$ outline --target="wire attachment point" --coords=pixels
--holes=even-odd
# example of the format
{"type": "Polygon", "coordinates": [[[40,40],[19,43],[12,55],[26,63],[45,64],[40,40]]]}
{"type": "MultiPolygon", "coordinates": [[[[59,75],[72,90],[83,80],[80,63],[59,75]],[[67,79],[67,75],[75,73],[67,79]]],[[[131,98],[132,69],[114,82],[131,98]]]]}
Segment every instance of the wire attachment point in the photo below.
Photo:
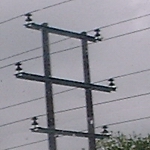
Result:
{"type": "Polygon", "coordinates": [[[101,37],[100,30],[99,28],[94,30],[95,34],[95,40],[98,41],[102,41],[104,39],[101,37]]]}

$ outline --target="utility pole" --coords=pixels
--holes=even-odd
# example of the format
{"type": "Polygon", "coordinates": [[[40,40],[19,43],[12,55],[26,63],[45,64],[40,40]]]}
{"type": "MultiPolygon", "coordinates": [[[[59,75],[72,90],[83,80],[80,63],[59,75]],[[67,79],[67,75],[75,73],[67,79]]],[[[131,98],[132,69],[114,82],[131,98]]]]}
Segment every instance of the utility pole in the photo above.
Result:
{"type": "MultiPolygon", "coordinates": [[[[46,101],[47,117],[47,122],[48,128],[53,129],[55,129],[55,123],[53,100],[53,93],[52,82],[46,81],[45,82],[45,89],[46,101]]],[[[44,28],[42,28],[42,35],[43,51],[43,55],[44,71],[44,75],[46,78],[51,77],[51,68],[50,57],[49,40],[49,36],[47,30],[44,28]]],[[[57,149],[56,145],[56,141],[55,134],[51,133],[52,134],[48,134],[49,149],[51,150],[55,150],[57,149]]],[[[43,26],[46,27],[47,27],[47,23],[43,23],[43,26]]]]}
{"type": "MultiPolygon", "coordinates": [[[[93,104],[92,99],[92,93],[90,88],[86,88],[85,90],[86,102],[87,119],[88,131],[88,133],[92,135],[93,136],[89,137],[89,149],[91,150],[95,150],[96,146],[95,142],[95,138],[94,133],[95,135],[94,118],[93,104]]],[[[90,76],[89,58],[88,53],[88,42],[86,38],[83,38],[82,41],[82,53],[83,61],[84,77],[84,81],[86,84],[90,84],[91,81],[90,76]]],[[[87,33],[85,32],[83,32],[82,35],[87,36],[87,33]]]]}
{"type": "MultiPolygon", "coordinates": [[[[106,137],[100,134],[95,134],[94,119],[94,115],[92,97],[92,90],[107,92],[115,91],[117,89],[111,85],[114,85],[113,80],[113,79],[109,80],[111,86],[106,86],[91,84],[90,77],[90,71],[88,53],[88,41],[92,42],[96,42],[98,39],[99,41],[102,39],[99,39],[100,34],[99,33],[99,29],[95,30],[96,34],[95,36],[89,36],[86,32],[78,33],[51,27],[48,27],[47,23],[44,23],[40,25],[38,24],[33,23],[29,23],[25,25],[25,26],[30,29],[39,30],[37,31],[42,31],[43,47],[44,72],[44,76],[29,73],[21,72],[20,63],[16,64],[17,65],[17,69],[15,70],[19,71],[16,75],[17,78],[22,79],[41,82],[45,83],[45,87],[47,114],[47,120],[48,128],[35,127],[30,131],[42,133],[47,133],[49,137],[49,150],[56,150],[56,141],[55,134],[65,135],[70,136],[75,135],[79,137],[84,137],[88,138],[89,144],[89,150],[96,150],[95,138],[99,138],[101,139],[106,137]],[[53,97],[52,84],[56,84],[75,87],[85,89],[86,104],[87,120],[88,133],[73,131],[61,130],[55,129],[55,121],[53,103],[53,97]],[[49,41],[48,34],[51,33],[64,36],[65,36],[81,40],[82,46],[83,65],[84,75],[84,82],[81,82],[64,79],[57,78],[51,77],[50,57],[49,50],[49,41]]],[[[27,19],[25,20],[29,22],[33,20],[31,18],[31,14],[27,14],[27,19]]],[[[34,122],[36,126],[37,125],[36,120],[35,118],[34,122]]]]}

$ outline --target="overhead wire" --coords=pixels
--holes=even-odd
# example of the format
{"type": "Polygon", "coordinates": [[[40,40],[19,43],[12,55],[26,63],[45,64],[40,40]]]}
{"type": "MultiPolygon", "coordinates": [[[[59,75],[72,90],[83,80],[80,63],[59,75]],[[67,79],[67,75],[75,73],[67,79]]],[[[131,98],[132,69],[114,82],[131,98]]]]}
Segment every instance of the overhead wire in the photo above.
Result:
{"type": "MultiPolygon", "coordinates": [[[[96,28],[97,29],[102,29],[114,26],[124,23],[131,21],[136,20],[143,18],[148,17],[150,16],[150,13],[147,14],[135,17],[128,19],[117,22],[106,25],[96,28]]],[[[93,31],[94,30],[89,30],[89,32],[93,31]]]]}
{"type": "MultiPolygon", "coordinates": [[[[146,14],[148,15],[145,15],[134,18],[126,20],[116,23],[101,27],[100,28],[100,29],[108,27],[122,23],[137,19],[144,17],[149,16],[150,14],[146,14]]],[[[136,31],[135,31],[128,33],[112,37],[111,37],[103,40],[108,40],[116,38],[127,35],[132,34],[138,32],[145,31],[143,30],[147,30],[150,28],[145,28],[147,29],[143,29],[136,31]]],[[[146,117],[137,119],[130,120],[119,122],[109,124],[107,125],[112,125],[124,123],[135,121],[141,120],[144,119],[149,119],[150,117],[150,116],[146,117]]],[[[131,75],[147,71],[149,71],[150,69],[146,69],[146,70],[139,71],[128,74],[123,75],[119,76],[117,76],[114,78],[123,77],[129,75],[131,75]]],[[[19,15],[21,16],[17,16],[8,20],[1,22],[0,23],[0,24],[16,19],[25,15],[19,15]]],[[[73,0],[68,0],[70,1],[66,1],[53,5],[54,6],[49,6],[42,8],[45,9],[46,9],[57,5],[71,1],[73,0]]],[[[8,150],[21,147],[24,145],[20,145],[22,146],[11,148],[6,149],[4,150],[8,150]]],[[[32,12],[32,13],[43,10],[41,9],[37,10],[36,10],[32,12]]],[[[47,140],[46,138],[45,140],[41,140],[41,141],[42,142],[47,140]]],[[[34,143],[29,143],[31,144],[35,144],[36,142],[33,142],[34,143]]],[[[118,100],[120,99],[116,100],[114,101],[119,101],[122,99],[118,100]]],[[[7,66],[7,67],[12,65],[10,64],[8,65],[7,66]]],[[[27,52],[23,52],[22,54],[26,53],[27,52]]],[[[1,59],[0,59],[1,62],[3,60],[1,59]]],[[[36,49],[42,48],[40,47],[36,49]]],[[[12,56],[13,57],[15,57],[15,55],[12,56]]],[[[104,103],[100,103],[98,104],[102,104],[104,103]]],[[[80,108],[86,107],[84,106],[80,108]]],[[[29,144],[26,144],[23,146],[27,145],[29,144]]],[[[7,58],[11,58],[11,55],[10,57],[7,58]]],[[[18,55],[18,54],[16,55],[17,57],[18,55]]],[[[6,58],[2,59],[5,60],[5,59],[6,58]]],[[[148,94],[147,92],[146,96],[148,94]]],[[[139,95],[135,96],[138,97],[138,96],[139,95]]],[[[37,142],[38,143],[40,142],[40,141],[37,142]]],[[[37,48],[33,49],[34,50],[37,48]]],[[[5,65],[4,68],[6,67],[5,65]]],[[[105,102],[108,103],[110,102],[105,102]]],[[[61,112],[63,111],[58,111],[61,112]]],[[[35,58],[37,58],[36,56],[35,58]]],[[[31,60],[30,58],[29,60],[31,60]]],[[[25,61],[27,61],[26,59],[25,61]]],[[[25,101],[24,103],[26,103],[25,101]]],[[[98,105],[97,103],[96,105],[98,105]]],[[[14,106],[16,106],[15,104],[14,106]]],[[[74,109],[76,109],[75,107],[74,109]]],[[[96,128],[98,128],[97,126],[96,128]]],[[[9,109],[9,106],[8,107],[9,109]]]]}
{"type": "MultiPolygon", "coordinates": [[[[101,29],[113,26],[124,23],[130,21],[131,21],[145,17],[146,17],[150,16],[150,14],[147,14],[143,15],[129,19],[114,23],[100,27],[98,28],[101,29]]],[[[27,51],[12,55],[13,56],[9,56],[5,58],[0,59],[0,61],[1,61],[15,57],[35,50],[42,48],[40,47],[38,47],[27,51]]],[[[113,37],[111,37],[103,40],[109,40],[115,38],[119,38],[117,37],[124,36],[129,34],[133,34],[131,33],[127,33],[124,35],[125,34],[121,35],[120,35],[113,37]]],[[[65,39],[58,41],[57,41],[53,43],[50,44],[55,44],[65,40],[71,39],[69,38],[65,38],[65,39]]],[[[45,7],[46,8],[49,7],[47,8],[57,6],[57,4],[60,5],[60,3],[59,3],[45,7]]],[[[31,13],[39,11],[45,8],[42,8],[40,9],[29,12],[31,13]]],[[[24,16],[25,15],[20,15],[16,17],[16,18],[24,16]]],[[[90,31],[86,31],[88,32],[95,31],[93,30],[88,30],[90,31]]],[[[64,1],[65,3],[69,1],[64,1]]],[[[147,29],[143,29],[141,30],[145,30],[147,29]]],[[[134,30],[133,32],[135,32],[134,30]]],[[[138,30],[137,32],[139,32],[138,30]]],[[[15,17],[14,18],[15,20],[15,17]]],[[[13,18],[12,19],[13,21],[13,18]]]]}
{"type": "MultiPolygon", "coordinates": [[[[129,35],[140,32],[145,31],[150,29],[150,27],[146,27],[148,28],[145,28],[137,30],[123,34],[118,35],[110,37],[103,39],[103,41],[105,41],[121,37],[129,35]]],[[[55,52],[51,53],[51,55],[54,54],[61,53],[67,51],[68,51],[81,47],[81,45],[80,45],[73,47],[62,50],[55,52]]],[[[6,58],[0,59],[0,61],[8,59],[22,54],[27,53],[25,52],[21,52],[23,53],[16,54],[12,56],[10,56],[6,58]]],[[[26,61],[32,60],[42,57],[42,55],[38,56],[37,56],[27,59],[21,61],[21,62],[26,61]]],[[[13,64],[11,64],[4,66],[0,67],[0,69],[2,69],[10,66],[13,64]]],[[[28,54],[29,51],[33,51],[33,50],[41,48],[42,47],[38,47],[34,49],[32,49],[27,51],[28,54]]],[[[59,41],[53,42],[55,43],[69,39],[67,38],[64,39],[59,41]]],[[[96,44],[94,43],[88,43],[91,44],[96,44]]]]}
{"type": "MultiPolygon", "coordinates": [[[[120,121],[112,123],[106,124],[108,126],[112,126],[122,124],[133,122],[139,121],[142,120],[150,119],[150,116],[145,116],[147,117],[144,117],[133,119],[122,121],[120,121]]],[[[102,126],[96,126],[95,129],[104,127],[102,126]]]]}
{"type": "Polygon", "coordinates": [[[2,150],[9,150],[16,149],[27,146],[40,143],[47,141],[49,139],[42,139],[44,140],[39,140],[37,141],[24,144],[12,147],[4,149],[2,150]]]}
{"type": "MultiPolygon", "coordinates": [[[[134,98],[145,96],[150,95],[150,92],[146,92],[148,93],[144,93],[130,96],[116,99],[103,102],[93,104],[93,106],[101,105],[110,103],[122,101],[134,98]]],[[[78,106],[80,107],[76,107],[64,110],[60,110],[56,112],[55,113],[55,114],[67,112],[75,110],[77,110],[85,108],[87,106],[78,106]]],[[[4,127],[9,125],[18,123],[31,119],[29,116],[28,118],[26,118],[19,120],[4,124],[0,125],[0,127],[4,127]]],[[[45,114],[40,114],[42,115],[37,115],[37,117],[42,117],[47,115],[45,114]]],[[[17,104],[14,106],[16,106],[21,104],[17,104]]],[[[0,110],[2,110],[5,108],[1,108],[0,110]]],[[[56,95],[60,93],[56,93],[55,95],[56,95]]],[[[35,99],[35,100],[39,100],[37,99],[39,98],[35,99]]],[[[30,100],[30,102],[32,101],[34,100],[30,100]]],[[[42,96],[41,99],[43,98],[42,96]]]]}
{"type": "MultiPolygon", "coordinates": [[[[22,105],[32,102],[33,102],[46,98],[43,96],[41,97],[40,97],[33,99],[23,102],[14,104],[8,106],[2,107],[1,106],[0,111],[3,110],[10,108],[11,108],[22,105]]],[[[77,88],[72,88],[70,89],[64,90],[53,94],[55,95],[53,96],[57,95],[71,91],[77,88]]]]}
{"type": "MultiPolygon", "coordinates": [[[[58,51],[50,53],[50,55],[61,53],[67,51],[73,50],[80,47],[81,46],[76,46],[69,48],[58,51]]],[[[38,59],[44,56],[40,55],[38,56],[36,56],[29,58],[18,61],[21,62],[25,62],[33,60],[38,59]]],[[[0,70],[14,65],[17,63],[15,62],[16,63],[11,63],[0,67],[0,70]]],[[[10,57],[11,57],[11,56],[10,55],[10,57]]]]}
{"type": "MultiPolygon", "coordinates": [[[[130,21],[131,21],[145,17],[146,17],[150,16],[150,14],[146,14],[144,15],[143,15],[129,19],[114,23],[100,27],[101,29],[104,28],[105,28],[116,25],[130,21]]],[[[29,12],[32,13],[34,13],[39,11],[53,7],[66,3],[70,2],[71,1],[75,1],[73,0],[67,0],[65,1],[51,5],[35,10],[29,12]]],[[[15,54],[11,56],[9,56],[5,58],[0,59],[0,61],[6,60],[20,55],[36,50],[41,48],[42,47],[38,47],[21,53],[15,54]]],[[[125,34],[119,35],[112,37],[104,39],[104,40],[108,40],[116,38],[127,35],[132,34],[136,32],[139,32],[144,30],[148,30],[150,28],[144,28],[146,29],[142,29],[137,31],[130,32],[125,34]]],[[[1,24],[8,22],[21,17],[25,15],[26,14],[22,14],[17,16],[16,16],[1,22],[0,23],[1,24]]],[[[1,67],[0,68],[1,69],[8,67],[13,65],[14,64],[11,64],[1,67]]],[[[65,39],[61,40],[57,42],[60,42],[64,40],[67,40],[65,39]]],[[[39,58],[41,57],[35,57],[35,59],[39,58]]],[[[90,30],[88,32],[92,31],[94,30],[90,30]]],[[[28,59],[31,60],[33,59],[28,59]]],[[[68,37],[67,39],[69,39],[68,37]]]]}
{"type": "MultiPolygon", "coordinates": [[[[0,61],[8,60],[9,59],[22,55],[27,53],[32,52],[34,51],[42,48],[42,46],[41,46],[31,49],[28,50],[23,52],[17,53],[13,55],[6,57],[0,59],[0,61]]],[[[68,40],[68,38],[65,38],[51,43],[49,44],[52,45],[59,43],[60,42],[62,42],[68,40]]],[[[54,53],[56,53],[55,51],[54,53]]]]}
{"type": "MultiPolygon", "coordinates": [[[[126,74],[124,74],[112,77],[112,78],[116,79],[114,78],[119,78],[128,76],[137,74],[150,71],[150,67],[149,69],[142,70],[130,73],[126,74]]],[[[35,101],[39,99],[43,98],[45,97],[41,97],[34,99],[24,102],[12,105],[0,108],[0,110],[6,109],[12,107],[13,107],[27,103],[35,101]]],[[[64,90],[60,92],[53,94],[55,95],[68,92],[74,90],[78,88],[72,88],[68,90],[64,90]]],[[[107,79],[102,79],[104,80],[100,80],[93,83],[98,83],[109,80],[107,79]]],[[[8,65],[5,67],[9,66],[11,66],[15,64],[11,64],[9,65],[8,65]]],[[[150,93],[146,93],[144,94],[140,94],[143,95],[148,94],[150,93]]],[[[4,67],[6,66],[2,66],[4,67]]]]}
{"type": "MultiPolygon", "coordinates": [[[[103,40],[108,40],[116,38],[127,35],[143,31],[148,30],[150,29],[150,27],[142,29],[127,33],[120,35],[119,35],[105,39],[103,40]]],[[[150,69],[146,69],[146,70],[139,71],[132,73],[119,76],[114,77],[116,78],[121,77],[129,75],[131,75],[147,71],[149,71],[150,69]]],[[[0,61],[5,60],[9,58],[14,57],[20,55],[21,55],[21,54],[17,54],[12,56],[11,56],[7,58],[1,59],[0,61]]],[[[41,57],[43,56],[39,56],[37,57],[36,57],[24,60],[22,61],[26,61],[39,58],[40,57],[41,57]]],[[[15,64],[11,64],[1,67],[0,68],[0,69],[8,67],[12,65],[13,65],[15,64]]],[[[78,108],[74,108],[71,110],[76,109],[77,109],[85,107],[86,106],[83,106],[78,108]]],[[[41,48],[42,47],[40,47],[30,50],[31,51],[41,48]]],[[[113,100],[113,103],[115,101],[119,101],[122,99],[116,99],[118,100],[113,100]]],[[[27,118],[20,121],[22,121],[24,121],[30,118],[27,118]]],[[[25,52],[21,53],[23,54],[29,52],[29,51],[25,52]]],[[[110,103],[108,102],[103,102],[103,104],[106,103],[110,103]]],[[[64,50],[67,51],[71,49],[66,49],[68,50],[64,50]]],[[[19,121],[14,122],[16,123],[19,122],[19,121]]],[[[116,25],[117,23],[116,24],[112,24],[112,25],[116,25]]],[[[122,21],[122,23],[124,22],[126,21],[122,21]]],[[[79,47],[81,46],[77,46],[77,48],[79,47]]],[[[15,106],[17,105],[14,105],[11,107],[15,106]]],[[[61,113],[64,111],[60,111],[61,113]]],[[[9,124],[6,124],[3,126],[7,125],[9,124]]],[[[127,99],[130,97],[125,98],[127,99]]],[[[7,107],[8,109],[9,107],[10,106],[7,107]]],[[[57,53],[59,52],[54,52],[57,53]]],[[[11,124],[13,123],[8,123],[11,124]]],[[[107,25],[106,27],[108,27],[107,25]]],[[[101,102],[100,104],[102,104],[101,102]]],[[[4,108],[6,109],[6,107],[4,108]]],[[[67,111],[69,111],[68,109],[67,111]]]]}
{"type": "MultiPolygon", "coordinates": [[[[150,69],[144,69],[146,70],[140,70],[142,71],[133,72],[128,74],[120,75],[113,78],[116,78],[123,77],[136,74],[144,72],[150,71],[150,69]]],[[[52,54],[54,54],[66,51],[74,49],[79,47],[81,46],[78,46],[71,48],[59,51],[51,53],[52,54]]],[[[25,61],[32,60],[36,58],[42,57],[43,56],[38,56],[33,58],[22,60],[22,62],[25,61]]],[[[10,64],[9,64],[5,66],[0,67],[0,69],[1,69],[14,65],[14,63],[10,64]]],[[[137,30],[137,32],[144,31],[142,30],[137,30]]],[[[146,28],[145,30],[150,29],[150,28],[146,28]]],[[[132,32],[132,33],[136,33],[134,32],[136,31],[132,32]]],[[[100,82],[99,80],[98,82],[100,82]]],[[[104,80],[103,79],[103,81],[104,81],[104,80]]],[[[72,89],[71,88],[71,90],[72,90],[72,89]]],[[[65,91],[64,90],[64,92],[65,92],[65,91]]],[[[9,107],[9,106],[8,105],[8,107],[9,107]]]]}
{"type": "MultiPolygon", "coordinates": [[[[145,116],[147,117],[136,118],[138,119],[133,119],[122,121],[120,121],[112,123],[106,124],[108,126],[112,126],[121,124],[133,122],[143,120],[150,119],[150,116],[145,116]]],[[[27,146],[40,143],[43,142],[48,141],[48,139],[42,139],[44,140],[39,140],[34,142],[28,143],[21,145],[16,146],[5,149],[2,150],[8,150],[17,149],[18,148],[27,146]]],[[[95,129],[102,128],[103,127],[101,124],[100,126],[96,126],[95,129]]],[[[84,131],[86,131],[85,129],[84,131]]]]}
{"type": "MultiPolygon", "coordinates": [[[[150,13],[142,15],[139,16],[124,20],[118,22],[112,23],[111,24],[99,27],[99,29],[101,29],[113,26],[124,23],[135,20],[143,18],[148,17],[150,16],[150,13]]],[[[75,0],[67,0],[65,1],[64,1],[50,5],[42,8],[30,11],[29,12],[29,13],[33,13],[47,9],[53,7],[64,4],[75,0]]],[[[26,14],[21,14],[16,16],[11,18],[10,18],[0,22],[0,24],[3,24],[19,18],[24,16],[26,14]]],[[[94,30],[89,30],[89,32],[93,31],[94,30]]]]}
{"type": "MultiPolygon", "coordinates": [[[[149,26],[148,28],[144,28],[144,29],[137,30],[123,34],[111,37],[104,39],[104,41],[111,40],[109,39],[114,39],[120,37],[128,35],[135,33],[140,32],[147,30],[149,30],[150,28],[149,26]]],[[[65,49],[55,52],[54,52],[49,55],[60,53],[67,51],[73,50],[82,46],[79,45],[77,46],[65,49]]],[[[121,77],[126,76],[127,76],[140,73],[150,71],[150,69],[146,69],[144,70],[138,71],[131,73],[119,76],[114,77],[117,78],[123,76],[121,77]]],[[[22,60],[19,62],[24,62],[40,58],[43,56],[41,55],[39,56],[37,56],[30,58],[22,60]]],[[[0,67],[0,69],[2,69],[15,65],[15,63],[11,63],[7,65],[5,65],[0,67]]],[[[93,43],[88,43],[91,44],[95,44],[93,43]]],[[[64,38],[63,40],[65,40],[64,38]]],[[[11,57],[10,55],[9,57],[11,57]]]]}
{"type": "MultiPolygon", "coordinates": [[[[149,30],[150,28],[150,27],[146,27],[148,28],[145,28],[137,30],[123,34],[122,34],[115,36],[110,37],[105,39],[102,40],[105,41],[121,37],[135,33],[140,32],[147,30],[149,30]]],[[[122,23],[137,19],[144,17],[149,16],[150,14],[147,14],[145,15],[133,18],[126,20],[116,23],[115,23],[101,27],[102,28],[104,28],[116,25],[122,23]]],[[[41,48],[42,47],[38,47],[33,49],[32,49],[25,52],[20,53],[12,55],[13,56],[9,56],[5,58],[0,59],[0,61],[6,60],[20,55],[36,50],[41,48]]],[[[81,47],[80,46],[76,46],[76,47],[66,49],[66,50],[59,51],[57,52],[52,53],[54,54],[59,53],[70,50],[77,48],[81,47]]],[[[28,59],[22,60],[22,62],[28,61],[40,58],[43,56],[35,56],[37,57],[33,57],[28,59]]],[[[0,67],[0,69],[3,69],[11,66],[15,64],[16,63],[13,63],[0,67]]],[[[63,41],[68,39],[70,38],[66,38],[52,43],[50,44],[55,44],[63,41]]],[[[142,72],[150,71],[149,70],[148,68],[147,70],[143,70],[142,72]]],[[[54,7],[52,6],[48,6],[44,8],[41,9],[44,9],[48,7],[48,8],[50,7],[54,7]]],[[[64,1],[64,3],[69,2],[70,0],[68,1],[64,1]]],[[[34,11],[32,12],[37,12],[38,10],[34,11]]],[[[93,44],[95,43],[91,43],[89,44],[93,44]]],[[[60,3],[57,4],[60,5],[60,3]]],[[[56,3],[55,6],[57,5],[56,3]]],[[[39,10],[41,10],[40,8],[39,10]]]]}
{"type": "MultiPolygon", "coordinates": [[[[74,0],[66,0],[64,1],[50,5],[49,5],[45,7],[34,10],[27,12],[30,13],[34,13],[47,9],[61,5],[72,1],[76,1],[74,0]]],[[[19,18],[25,16],[25,14],[22,14],[18,15],[14,17],[10,18],[0,22],[0,26],[1,25],[3,24],[11,21],[19,18]]]]}
{"type": "Polygon", "coordinates": [[[10,105],[8,106],[2,107],[1,106],[0,111],[3,110],[11,108],[22,105],[32,102],[34,102],[38,100],[44,99],[46,97],[42,96],[44,97],[40,97],[33,99],[23,102],[15,104],[10,105]]]}
{"type": "Polygon", "coordinates": [[[57,6],[67,3],[72,1],[76,1],[74,0],[66,0],[64,1],[50,5],[36,10],[31,11],[28,13],[33,13],[41,11],[47,9],[57,6]]]}
{"type": "Polygon", "coordinates": [[[150,29],[150,27],[146,27],[148,28],[145,28],[137,30],[130,32],[118,35],[107,38],[102,41],[105,41],[118,38],[121,37],[129,35],[140,32],[145,31],[150,29]]]}

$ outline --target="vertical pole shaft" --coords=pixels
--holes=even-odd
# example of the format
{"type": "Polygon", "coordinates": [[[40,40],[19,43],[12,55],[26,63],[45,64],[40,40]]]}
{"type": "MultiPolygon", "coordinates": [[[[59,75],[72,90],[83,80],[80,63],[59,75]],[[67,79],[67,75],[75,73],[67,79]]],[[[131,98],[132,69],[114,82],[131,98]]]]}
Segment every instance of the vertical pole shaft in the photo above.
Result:
{"type": "MultiPolygon", "coordinates": [[[[45,82],[45,91],[46,99],[47,115],[47,122],[48,128],[53,129],[55,129],[55,124],[53,102],[53,94],[52,83],[48,81],[49,82],[45,82]]],[[[44,69],[44,73],[45,77],[50,77],[51,75],[51,69],[50,60],[49,43],[49,36],[47,31],[43,27],[42,32],[43,48],[43,53],[44,69]]],[[[48,134],[49,146],[49,150],[56,150],[56,139],[54,135],[55,134],[48,134]]],[[[47,23],[43,23],[43,26],[47,26],[47,23]]]]}
{"type": "MultiPolygon", "coordinates": [[[[87,119],[88,129],[88,133],[92,135],[93,136],[90,136],[88,140],[89,140],[89,150],[96,150],[95,138],[94,136],[95,132],[94,125],[94,117],[93,108],[92,95],[92,91],[89,89],[85,89],[86,103],[87,119]]],[[[88,42],[86,38],[84,39],[82,39],[82,50],[83,60],[84,76],[84,81],[85,83],[89,83],[91,82],[90,79],[90,69],[89,64],[88,49],[88,42]]],[[[86,32],[81,33],[86,37],[86,32]]]]}

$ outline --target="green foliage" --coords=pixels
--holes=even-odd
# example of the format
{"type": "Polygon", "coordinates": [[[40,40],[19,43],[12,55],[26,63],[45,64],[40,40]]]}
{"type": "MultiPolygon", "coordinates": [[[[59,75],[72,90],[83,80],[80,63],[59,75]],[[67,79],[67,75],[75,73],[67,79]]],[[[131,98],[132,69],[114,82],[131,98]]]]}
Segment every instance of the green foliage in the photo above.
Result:
{"type": "Polygon", "coordinates": [[[122,134],[119,132],[118,133],[116,136],[113,136],[107,139],[99,140],[97,142],[97,150],[150,150],[150,135],[149,135],[146,137],[142,137],[141,135],[137,135],[135,134],[131,136],[131,135],[127,137],[126,135],[122,134]]]}

